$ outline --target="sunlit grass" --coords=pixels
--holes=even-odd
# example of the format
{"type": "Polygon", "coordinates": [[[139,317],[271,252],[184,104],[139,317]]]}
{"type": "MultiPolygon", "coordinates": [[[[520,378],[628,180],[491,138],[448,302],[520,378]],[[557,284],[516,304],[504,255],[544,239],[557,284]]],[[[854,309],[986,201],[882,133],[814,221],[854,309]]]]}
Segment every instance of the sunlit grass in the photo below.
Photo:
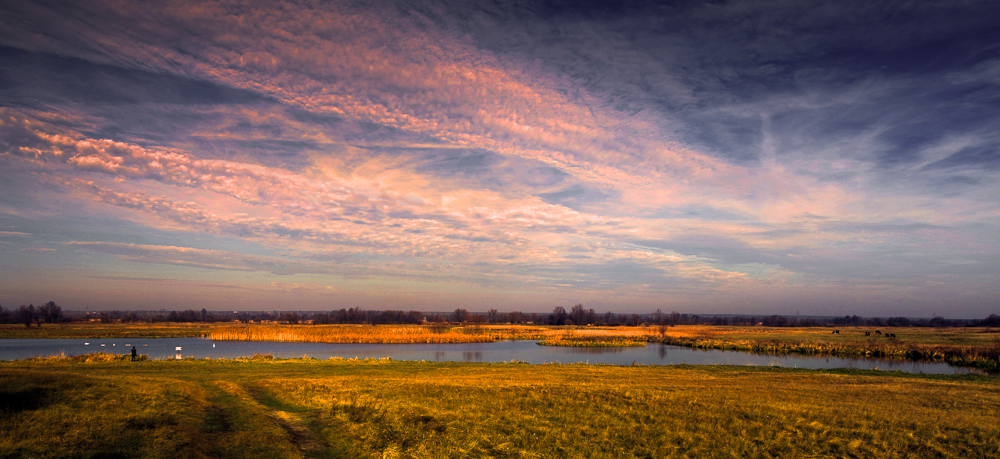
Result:
{"type": "Polygon", "coordinates": [[[684,457],[813,457],[995,457],[1000,455],[1000,380],[973,376],[931,376],[855,371],[819,371],[750,367],[544,365],[401,362],[386,360],[290,360],[262,359],[76,363],[68,359],[0,363],[0,430],[0,456],[271,457],[684,457]]]}
{"type": "Polygon", "coordinates": [[[324,342],[331,343],[380,343],[399,344],[422,343],[461,343],[494,342],[507,334],[489,331],[484,327],[473,329],[466,327],[399,325],[373,326],[369,325],[322,325],[312,326],[262,325],[244,325],[215,328],[209,335],[212,340],[234,341],[324,342]]]}
{"type": "Polygon", "coordinates": [[[237,325],[218,327],[207,336],[213,340],[236,341],[279,341],[302,342],[406,344],[417,343],[463,343],[492,342],[506,340],[537,340],[570,337],[581,340],[591,337],[601,340],[611,337],[623,337],[645,341],[645,331],[633,329],[582,329],[576,330],[557,327],[522,325],[461,325],[432,324],[424,325],[237,325]]]}
{"type": "Polygon", "coordinates": [[[554,336],[538,341],[538,345],[568,347],[642,347],[646,345],[647,337],[642,334],[619,334],[605,333],[611,330],[568,330],[559,335],[554,336]]]}

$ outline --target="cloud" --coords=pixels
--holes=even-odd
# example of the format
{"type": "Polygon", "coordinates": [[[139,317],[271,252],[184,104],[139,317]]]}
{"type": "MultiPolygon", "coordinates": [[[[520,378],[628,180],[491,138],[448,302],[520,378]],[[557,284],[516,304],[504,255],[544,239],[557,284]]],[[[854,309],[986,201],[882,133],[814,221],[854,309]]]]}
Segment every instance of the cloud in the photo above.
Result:
{"type": "MultiPolygon", "coordinates": [[[[791,298],[814,287],[858,281],[909,295],[926,281],[970,273],[976,283],[991,280],[1000,219],[995,64],[989,3],[934,5],[884,3],[849,9],[834,1],[805,5],[792,2],[573,4],[476,3],[447,1],[365,4],[284,3],[282,10],[222,0],[197,4],[172,0],[149,5],[114,2],[67,3],[5,2],[0,8],[0,162],[0,212],[26,219],[57,212],[77,220],[127,220],[155,235],[134,244],[106,231],[101,237],[68,228],[69,240],[115,240],[72,246],[125,260],[228,271],[345,279],[392,279],[400,293],[409,281],[572,293],[651,302],[676,294],[688,301],[758,289],[791,298]],[[162,234],[250,242],[271,256],[156,244],[162,234]]],[[[296,278],[284,284],[325,284],[296,278]]]]}
{"type": "Polygon", "coordinates": [[[46,247],[28,247],[20,249],[21,252],[32,253],[39,253],[50,252],[55,251],[55,249],[46,247]]]}
{"type": "Polygon", "coordinates": [[[125,260],[146,263],[188,266],[200,268],[242,271],[262,271],[277,274],[292,274],[306,272],[317,272],[316,266],[310,267],[281,258],[257,256],[225,251],[184,247],[81,241],[69,241],[65,245],[117,256],[125,260]]]}

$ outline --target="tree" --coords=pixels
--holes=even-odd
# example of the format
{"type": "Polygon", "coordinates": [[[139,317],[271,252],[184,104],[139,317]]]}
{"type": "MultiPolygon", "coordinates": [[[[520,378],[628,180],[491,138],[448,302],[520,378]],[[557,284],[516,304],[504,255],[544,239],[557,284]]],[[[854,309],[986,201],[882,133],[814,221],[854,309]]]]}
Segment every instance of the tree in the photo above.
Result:
{"type": "Polygon", "coordinates": [[[40,319],[47,323],[54,323],[59,321],[62,317],[62,309],[55,302],[51,301],[37,308],[40,319]]]}
{"type": "Polygon", "coordinates": [[[512,311],[506,315],[508,315],[509,322],[512,324],[519,324],[524,322],[527,320],[524,316],[520,311],[512,311]]]}
{"type": "Polygon", "coordinates": [[[499,313],[497,309],[492,308],[487,311],[486,318],[487,316],[487,321],[492,324],[499,322],[499,313]]]}
{"type": "Polygon", "coordinates": [[[682,315],[676,311],[672,311],[670,315],[670,324],[673,325],[678,325],[680,321],[680,316],[682,315]]]}
{"type": "Polygon", "coordinates": [[[549,323],[552,325],[565,325],[566,320],[568,315],[564,308],[558,305],[549,316],[549,323]]]}
{"type": "Polygon", "coordinates": [[[452,316],[452,320],[455,322],[461,323],[467,320],[469,314],[467,310],[463,308],[458,308],[453,312],[452,316]]]}
{"type": "Polygon", "coordinates": [[[141,317],[135,312],[130,310],[125,313],[121,320],[124,323],[132,323],[141,321],[141,317]]]}
{"type": "Polygon", "coordinates": [[[582,304],[577,304],[572,307],[569,315],[573,323],[577,325],[584,325],[589,323],[587,320],[587,312],[584,308],[582,304]]]}
{"type": "Polygon", "coordinates": [[[32,322],[37,321],[37,314],[36,310],[33,305],[21,305],[14,315],[17,323],[23,323],[26,327],[30,328],[32,322]]]}
{"type": "Polygon", "coordinates": [[[480,314],[470,314],[468,321],[471,324],[470,329],[476,332],[481,331],[482,325],[486,320],[484,316],[480,314]]]}
{"type": "Polygon", "coordinates": [[[48,317],[50,323],[55,323],[60,321],[63,317],[63,312],[61,307],[57,305],[54,301],[47,302],[48,308],[48,317]]]}

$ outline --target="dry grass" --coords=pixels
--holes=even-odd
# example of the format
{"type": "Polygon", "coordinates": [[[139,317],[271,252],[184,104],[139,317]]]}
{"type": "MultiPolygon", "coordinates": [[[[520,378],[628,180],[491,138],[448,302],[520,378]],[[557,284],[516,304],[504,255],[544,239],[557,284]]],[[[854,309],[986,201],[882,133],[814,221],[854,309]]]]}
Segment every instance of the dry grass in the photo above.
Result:
{"type": "MultiPolygon", "coordinates": [[[[59,355],[23,359],[28,362],[41,363],[53,361],[67,361],[81,363],[97,363],[118,362],[131,361],[131,354],[117,354],[102,352],[94,352],[92,353],[68,356],[64,352],[59,355]]],[[[148,360],[148,355],[144,354],[138,354],[135,361],[144,361],[148,360]]]]}
{"type": "Polygon", "coordinates": [[[467,343],[496,341],[492,333],[470,333],[462,329],[451,328],[444,330],[429,326],[396,325],[392,326],[351,325],[285,326],[260,325],[219,327],[209,334],[209,339],[226,341],[260,341],[350,343],[379,343],[398,344],[421,343],[467,343]]]}
{"type": "MultiPolygon", "coordinates": [[[[582,330],[568,330],[558,335],[552,336],[538,342],[538,345],[568,347],[642,347],[646,345],[647,337],[644,333],[614,333],[616,330],[584,329],[582,330]]],[[[623,330],[627,332],[633,330],[623,330]]]]}
{"type": "Polygon", "coordinates": [[[810,371],[789,369],[729,367],[482,364],[402,362],[382,360],[222,360],[77,363],[66,360],[0,363],[0,432],[0,457],[344,457],[359,458],[518,457],[522,458],[575,457],[944,457],[967,458],[1000,456],[1000,379],[969,376],[930,376],[854,371],[810,371]]]}
{"type": "Polygon", "coordinates": [[[586,345],[587,341],[604,342],[611,340],[628,341],[646,341],[650,330],[640,327],[597,327],[575,328],[523,325],[472,325],[456,326],[441,324],[424,325],[245,325],[217,327],[207,335],[213,340],[236,341],[278,341],[301,342],[407,344],[416,343],[458,343],[491,342],[506,340],[558,340],[576,342],[586,345]]]}

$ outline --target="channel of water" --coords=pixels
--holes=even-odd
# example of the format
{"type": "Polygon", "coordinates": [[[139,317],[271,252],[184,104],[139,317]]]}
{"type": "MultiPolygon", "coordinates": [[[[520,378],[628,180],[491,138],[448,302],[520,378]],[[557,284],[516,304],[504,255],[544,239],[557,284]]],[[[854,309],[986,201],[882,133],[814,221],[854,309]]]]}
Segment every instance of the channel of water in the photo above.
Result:
{"type": "Polygon", "coordinates": [[[596,348],[539,346],[535,341],[505,341],[490,343],[437,344],[344,344],[254,341],[215,341],[203,338],[162,338],[154,339],[0,339],[0,359],[11,360],[64,354],[68,356],[97,352],[128,354],[133,346],[153,359],[171,359],[176,357],[178,346],[183,357],[206,358],[234,358],[251,356],[255,354],[271,354],[279,358],[308,357],[319,359],[339,358],[390,358],[394,360],[427,361],[496,362],[518,361],[533,364],[558,363],[580,363],[622,365],[673,365],[677,364],[774,366],[819,369],[841,368],[868,369],[934,374],[983,373],[978,370],[951,366],[942,362],[794,355],[766,355],[735,351],[705,350],[649,343],[646,347],[596,348]]]}

